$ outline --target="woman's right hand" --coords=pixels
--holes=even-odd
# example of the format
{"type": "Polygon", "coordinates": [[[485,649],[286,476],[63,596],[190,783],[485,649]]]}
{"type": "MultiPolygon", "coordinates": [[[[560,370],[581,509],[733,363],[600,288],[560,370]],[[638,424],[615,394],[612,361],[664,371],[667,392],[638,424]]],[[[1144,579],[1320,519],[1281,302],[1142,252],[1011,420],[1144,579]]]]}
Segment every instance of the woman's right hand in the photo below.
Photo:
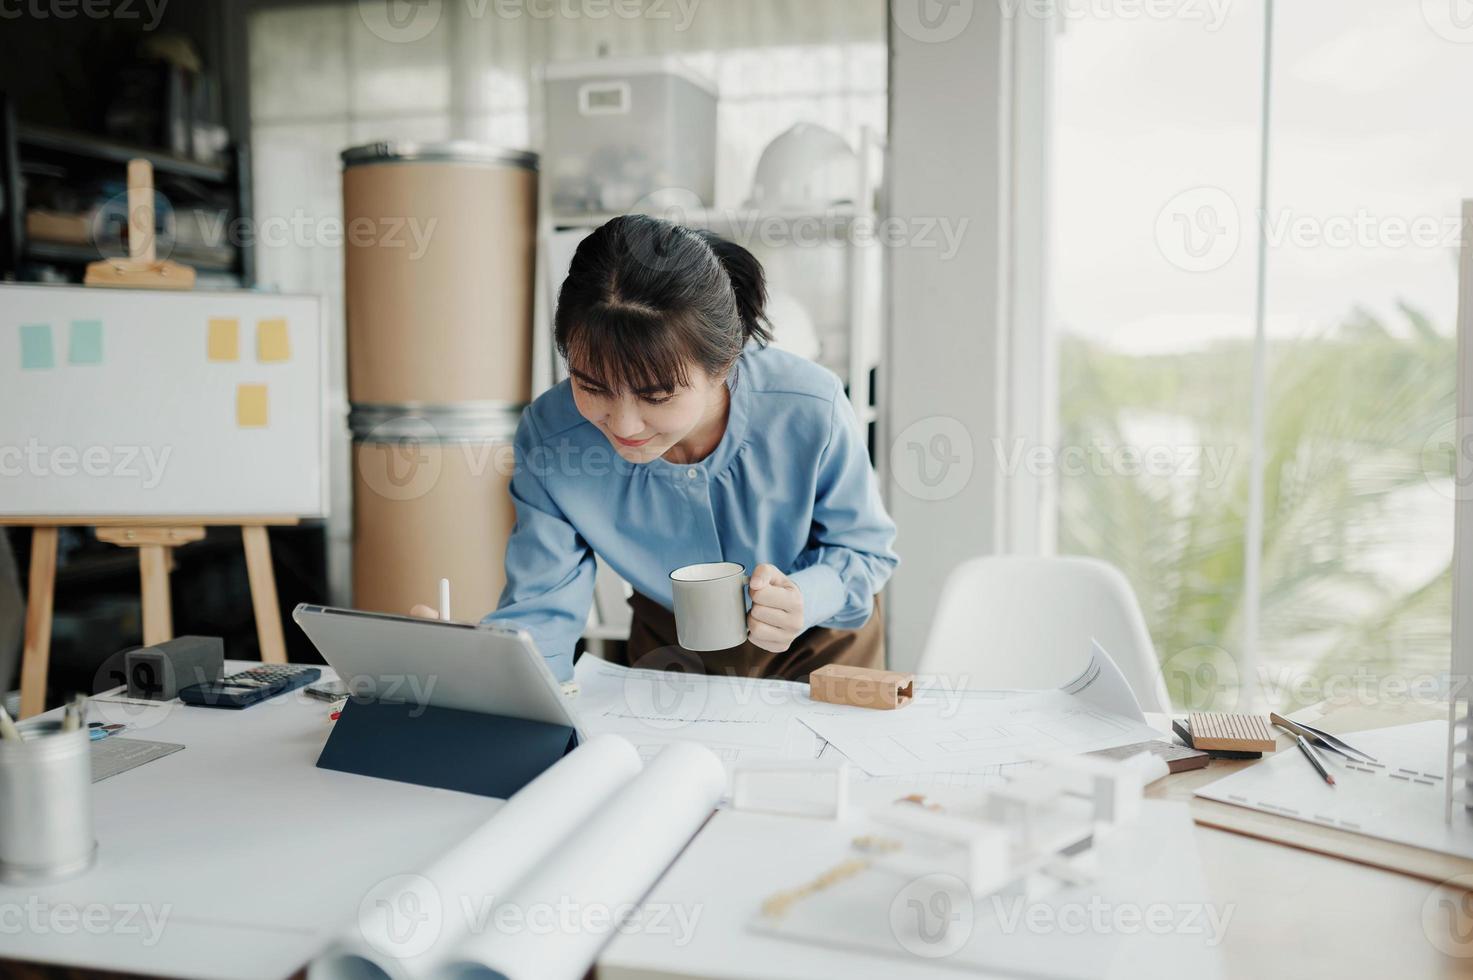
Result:
{"type": "Polygon", "coordinates": [[[437,609],[425,604],[416,604],[408,611],[411,616],[430,619],[439,619],[439,613],[437,609]]]}

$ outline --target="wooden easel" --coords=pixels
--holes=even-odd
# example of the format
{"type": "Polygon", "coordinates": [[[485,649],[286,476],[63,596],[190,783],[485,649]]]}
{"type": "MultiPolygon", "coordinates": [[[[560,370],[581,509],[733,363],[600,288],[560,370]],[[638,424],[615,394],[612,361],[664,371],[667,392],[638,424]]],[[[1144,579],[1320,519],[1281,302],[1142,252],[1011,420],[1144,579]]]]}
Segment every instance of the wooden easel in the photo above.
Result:
{"type": "MultiPolygon", "coordinates": [[[[58,534],[59,526],[93,526],[98,540],[139,550],[143,643],[148,646],[173,638],[169,580],[173,548],[205,537],[205,525],[235,525],[241,528],[262,661],[286,663],[284,639],[266,526],[297,524],[295,517],[154,517],[148,518],[79,516],[73,517],[0,518],[0,524],[32,526],[33,532],[21,675],[21,718],[44,711],[53,616],[58,534]]],[[[192,289],[196,278],[193,268],[156,257],[152,164],[136,158],[128,163],[129,258],[93,262],[88,266],[84,282],[89,286],[167,289],[192,289]]]]}
{"type": "Polygon", "coordinates": [[[139,549],[143,641],[147,646],[173,638],[169,577],[173,547],[201,539],[207,526],[240,526],[244,547],[262,662],[286,663],[284,636],[266,527],[296,525],[297,518],[251,517],[193,518],[50,517],[46,518],[0,518],[0,524],[32,526],[32,541],[22,662],[20,718],[29,717],[44,710],[53,614],[58,534],[60,526],[93,526],[100,541],[139,549]]]}

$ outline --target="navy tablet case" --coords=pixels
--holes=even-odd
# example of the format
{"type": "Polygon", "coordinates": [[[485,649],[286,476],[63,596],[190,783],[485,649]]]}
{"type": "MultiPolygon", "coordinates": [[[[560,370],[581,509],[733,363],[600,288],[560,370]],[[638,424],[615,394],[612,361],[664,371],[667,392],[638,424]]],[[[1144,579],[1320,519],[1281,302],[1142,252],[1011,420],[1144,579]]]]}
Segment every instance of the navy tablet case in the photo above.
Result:
{"type": "Polygon", "coordinates": [[[499,798],[509,798],[577,746],[576,731],[568,726],[434,706],[348,699],[316,763],[317,767],[499,798]]]}

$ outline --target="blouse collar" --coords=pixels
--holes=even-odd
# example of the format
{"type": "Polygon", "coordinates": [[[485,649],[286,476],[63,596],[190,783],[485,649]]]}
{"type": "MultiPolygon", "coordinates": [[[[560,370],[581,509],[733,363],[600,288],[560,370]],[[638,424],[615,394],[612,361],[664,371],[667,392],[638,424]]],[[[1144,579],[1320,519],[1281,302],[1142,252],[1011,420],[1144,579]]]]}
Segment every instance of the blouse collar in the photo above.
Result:
{"type": "Polygon", "coordinates": [[[729,404],[725,430],[716,448],[703,460],[693,463],[675,463],[659,457],[646,464],[657,472],[685,479],[692,468],[703,471],[709,479],[724,471],[744,443],[748,426],[751,403],[751,387],[750,366],[747,362],[747,353],[752,349],[749,345],[743,352],[726,382],[729,394],[729,404]]]}

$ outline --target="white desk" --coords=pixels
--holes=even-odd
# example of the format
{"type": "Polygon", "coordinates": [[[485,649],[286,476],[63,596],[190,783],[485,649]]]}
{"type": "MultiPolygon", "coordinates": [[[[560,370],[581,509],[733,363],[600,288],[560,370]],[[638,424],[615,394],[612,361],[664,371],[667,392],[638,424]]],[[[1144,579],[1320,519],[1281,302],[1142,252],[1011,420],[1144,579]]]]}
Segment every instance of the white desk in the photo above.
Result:
{"type": "MultiPolygon", "coordinates": [[[[295,692],[240,712],[172,705],[145,707],[98,703],[91,717],[130,723],[126,736],[183,743],[187,749],[94,785],[100,855],[96,867],[78,878],[38,888],[0,887],[0,959],[195,978],[285,978],[299,969],[355,916],[362,897],[383,877],[417,872],[496,811],[495,800],[315,769],[314,762],[329,731],[326,705],[295,692]],[[164,925],[155,945],[143,909],[164,925]],[[25,919],[34,909],[43,917],[40,930],[25,919]],[[95,931],[101,915],[115,927],[95,931]]],[[[1229,976],[1448,976],[1469,974],[1473,959],[1447,957],[1432,943],[1423,915],[1443,899],[1468,918],[1462,890],[1222,831],[1197,826],[1195,831],[1212,901],[1237,907],[1223,945],[1229,976]]],[[[711,880],[698,890],[704,905],[698,942],[670,954],[664,977],[830,976],[845,956],[740,930],[758,891],[737,881],[711,880]],[[729,952],[712,958],[713,943],[729,952]]],[[[1158,782],[1152,795],[1183,800],[1197,780],[1217,778],[1229,767],[1215,767],[1158,782]]],[[[691,884],[678,861],[651,898],[682,896],[691,884]]],[[[603,958],[612,966],[648,953],[620,939],[603,958]]],[[[909,963],[874,958],[875,975],[909,975],[909,963]]],[[[766,862],[780,868],[782,855],[768,855],[766,862]]]]}
{"type": "MultiPolygon", "coordinates": [[[[388,876],[419,871],[501,806],[496,800],[315,768],[314,762],[330,730],[327,705],[297,691],[237,712],[172,703],[149,707],[94,702],[90,719],[127,722],[131,728],[121,736],[185,744],[184,750],[94,784],[99,860],[91,870],[73,879],[40,887],[0,886],[0,958],[203,979],[289,977],[355,917],[359,902],[372,885],[388,876]],[[163,923],[154,946],[147,913],[163,923]]],[[[227,673],[251,665],[227,663],[227,673]]]]}
{"type": "MultiPolygon", "coordinates": [[[[1439,884],[1266,840],[1198,825],[1192,828],[1212,904],[1233,912],[1221,945],[1228,977],[1363,978],[1408,977],[1473,977],[1473,905],[1464,879],[1439,884]],[[1463,937],[1458,956],[1444,951],[1449,939],[1463,937]]],[[[790,856],[765,848],[755,836],[740,853],[716,857],[702,850],[700,837],[690,846],[698,867],[715,867],[724,859],[729,873],[723,884],[704,887],[678,862],[657,885],[646,901],[701,905],[695,928],[679,944],[646,935],[618,936],[600,957],[600,963],[615,980],[638,976],[642,980],[822,980],[839,975],[861,978],[977,976],[934,961],[879,958],[746,932],[745,925],[771,887],[757,888],[750,879],[799,880],[819,866],[810,855],[790,856]]],[[[1250,763],[1214,761],[1208,768],[1166,777],[1151,786],[1147,797],[1196,805],[1191,790],[1250,763]]],[[[1389,709],[1381,719],[1373,712],[1350,713],[1350,723],[1326,726],[1344,732],[1418,720],[1426,714],[1389,709]]],[[[859,796],[870,802],[901,794],[892,786],[879,793],[858,784],[859,796]]],[[[955,801],[964,790],[926,790],[929,796],[943,803],[955,801]]],[[[767,817],[740,814],[741,821],[757,829],[767,817]]],[[[1153,727],[1167,728],[1166,716],[1147,715],[1153,727]]]]}

